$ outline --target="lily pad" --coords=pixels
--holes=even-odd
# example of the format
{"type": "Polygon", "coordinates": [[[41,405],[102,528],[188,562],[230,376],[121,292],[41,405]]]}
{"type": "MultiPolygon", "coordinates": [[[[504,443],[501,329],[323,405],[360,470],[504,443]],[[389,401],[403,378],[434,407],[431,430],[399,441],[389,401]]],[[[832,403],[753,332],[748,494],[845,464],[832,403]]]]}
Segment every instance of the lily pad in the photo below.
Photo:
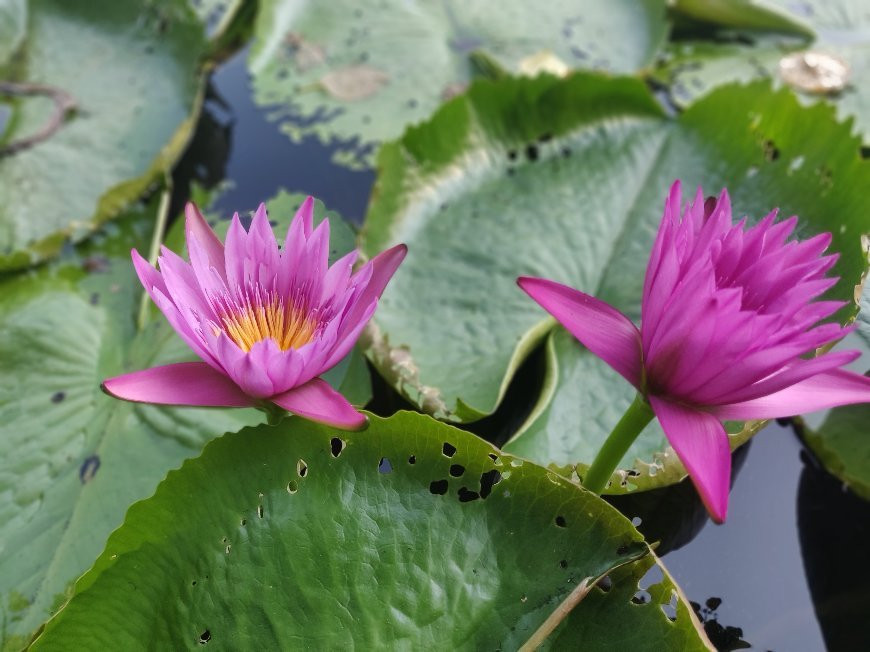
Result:
{"type": "Polygon", "coordinates": [[[390,0],[367,6],[348,0],[333,2],[263,0],[260,6],[249,63],[256,103],[267,108],[294,142],[312,135],[338,148],[338,161],[355,167],[370,166],[377,143],[399,137],[405,126],[427,118],[443,100],[463,90],[476,71],[469,55],[480,49],[511,73],[536,68],[531,63],[545,56],[551,65],[633,73],[651,63],[668,32],[664,0],[616,0],[586,3],[581,7],[569,2],[528,3],[521,0],[507,0],[496,5],[453,1],[433,3],[390,0]]]}
{"type": "MultiPolygon", "coordinates": [[[[864,81],[870,73],[870,12],[863,0],[809,0],[798,2],[787,0],[767,0],[752,5],[771,9],[788,19],[805,25],[806,37],[785,34],[747,32],[745,23],[737,25],[737,38],[729,39],[727,32],[722,38],[723,42],[699,41],[674,42],[661,72],[662,79],[670,86],[673,98],[680,106],[686,106],[723,83],[768,78],[778,85],[785,84],[802,94],[804,101],[813,101],[822,94],[837,107],[837,113],[842,119],[852,115],[865,143],[870,143],[870,91],[864,81]]],[[[685,4],[695,5],[699,16],[726,28],[735,27],[709,11],[706,3],[678,3],[674,9],[679,12],[685,4]]],[[[708,3],[739,7],[745,3],[708,3]]]]}
{"type": "Polygon", "coordinates": [[[862,404],[835,408],[831,410],[822,424],[817,428],[804,427],[802,430],[803,440],[828,472],[840,479],[844,485],[866,500],[870,500],[870,437],[868,437],[868,424],[870,424],[870,406],[862,404]]]}
{"type": "MultiPolygon", "coordinates": [[[[54,263],[0,282],[0,551],[0,614],[5,625],[0,631],[0,649],[15,648],[64,601],[68,587],[93,561],[131,503],[150,494],[168,470],[200,452],[202,445],[217,435],[262,421],[263,415],[255,410],[168,408],[122,402],[104,395],[98,387],[104,378],[131,370],[196,358],[160,315],[139,331],[136,326],[142,292],[128,256],[131,246],[147,252],[156,210],[154,203],[129,212],[92,241],[54,263]]],[[[326,377],[352,401],[365,403],[370,396],[369,378],[362,355],[354,353],[326,377]]],[[[286,228],[300,198],[284,194],[270,205],[272,218],[282,218],[278,228],[286,228]]],[[[332,230],[336,254],[345,252],[353,246],[353,232],[335,218],[332,230]]],[[[323,216],[323,205],[316,206],[317,220],[323,216]]]]}
{"type": "MultiPolygon", "coordinates": [[[[198,115],[203,85],[201,59],[207,47],[202,25],[183,0],[159,0],[145,4],[132,0],[104,0],[71,3],[59,0],[30,3],[24,54],[0,72],[12,86],[0,87],[0,97],[13,100],[9,127],[0,136],[0,196],[5,197],[0,211],[0,271],[24,267],[57,253],[65,240],[79,241],[101,223],[118,214],[173,164],[186,144],[198,115]]],[[[16,2],[0,9],[0,22],[4,21],[16,2]]]]}
{"type": "Polygon", "coordinates": [[[0,5],[0,66],[6,63],[11,56],[15,53],[23,41],[26,33],[27,13],[27,0],[4,0],[0,5]]]}
{"type": "MultiPolygon", "coordinates": [[[[607,301],[638,322],[642,285],[648,255],[671,181],[681,178],[689,192],[700,184],[711,194],[728,187],[736,213],[757,221],[777,205],[784,215],[799,214],[798,237],[831,230],[834,250],[842,254],[834,271],[841,279],[828,295],[851,302],[837,316],[843,322],[855,316],[854,289],[867,268],[860,235],[870,229],[870,167],[858,155],[859,144],[847,124],[836,123],[831,106],[802,107],[788,91],[772,91],[767,83],[720,88],[675,119],[666,117],[641,81],[577,73],[563,80],[550,77],[477,82],[466,95],[447,103],[428,123],[409,129],[401,140],[383,146],[379,158],[379,174],[361,236],[361,247],[370,255],[395,242],[407,242],[411,253],[385,294],[368,335],[370,358],[382,374],[407,398],[440,418],[468,422],[494,411],[521,361],[555,324],[514,285],[518,275],[540,276],[565,283],[607,301]]],[[[590,441],[602,441],[606,433],[594,421],[573,424],[590,441]]]]}
{"type": "MultiPolygon", "coordinates": [[[[367,432],[348,433],[292,418],[277,425],[251,428],[213,440],[198,457],[169,474],[152,497],[133,506],[92,569],[77,582],[73,599],[46,627],[33,650],[145,647],[176,649],[206,643],[228,649],[351,648],[517,649],[578,584],[596,579],[640,558],[647,568],[647,547],[628,521],[601,499],[542,468],[502,453],[482,440],[420,414],[404,412],[387,419],[372,416],[367,432]]],[[[674,623],[658,608],[638,611],[630,600],[638,585],[631,576],[629,594],[609,601],[608,612],[636,617],[635,626],[655,637],[666,631],[675,649],[706,649],[684,602],[674,623]]],[[[606,630],[585,640],[593,649],[615,649],[606,630]]],[[[583,600],[565,627],[589,620],[583,600]]]]}

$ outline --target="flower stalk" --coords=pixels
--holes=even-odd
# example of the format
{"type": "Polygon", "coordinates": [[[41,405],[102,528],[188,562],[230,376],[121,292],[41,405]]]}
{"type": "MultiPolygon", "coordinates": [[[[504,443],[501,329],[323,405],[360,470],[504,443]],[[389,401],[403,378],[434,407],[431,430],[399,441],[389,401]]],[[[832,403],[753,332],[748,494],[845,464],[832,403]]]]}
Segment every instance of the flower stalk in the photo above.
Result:
{"type": "Polygon", "coordinates": [[[641,394],[637,393],[633,401],[605,441],[588,470],[582,484],[587,489],[600,495],[606,486],[608,481],[629,448],[646,426],[655,417],[652,408],[641,394]]]}

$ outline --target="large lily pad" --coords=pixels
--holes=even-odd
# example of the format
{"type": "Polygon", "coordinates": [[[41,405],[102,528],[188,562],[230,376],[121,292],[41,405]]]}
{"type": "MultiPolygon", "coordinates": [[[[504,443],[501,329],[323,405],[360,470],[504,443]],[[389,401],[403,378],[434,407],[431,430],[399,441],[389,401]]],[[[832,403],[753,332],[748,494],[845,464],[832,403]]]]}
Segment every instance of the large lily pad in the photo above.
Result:
{"type": "MultiPolygon", "coordinates": [[[[263,420],[256,410],[166,408],[122,402],[101,394],[99,384],[105,377],[154,365],[195,359],[161,316],[154,318],[139,332],[136,325],[142,291],[128,258],[131,246],[147,252],[157,202],[127,214],[102,237],[57,262],[0,283],[0,552],[0,613],[4,625],[0,632],[0,648],[14,648],[64,601],[68,587],[98,555],[109,533],[120,524],[129,504],[150,494],[167,471],[198,452],[210,438],[263,420]]],[[[337,367],[328,379],[353,401],[366,402],[371,393],[364,361],[358,353],[337,367]]],[[[300,198],[284,195],[270,205],[273,218],[280,217],[285,229],[300,198]]],[[[351,229],[333,219],[333,237],[337,255],[353,247],[351,229]]]]}
{"type": "Polygon", "coordinates": [[[368,5],[346,0],[333,2],[264,0],[261,5],[249,62],[256,102],[272,110],[282,129],[295,141],[312,134],[337,148],[340,161],[355,166],[371,165],[376,143],[398,137],[405,126],[427,118],[442,101],[463,89],[475,72],[469,54],[481,49],[507,71],[564,70],[575,67],[630,73],[650,64],[666,37],[665,3],[661,0],[605,0],[584,3],[582,7],[570,2],[527,3],[522,0],[506,0],[495,5],[482,2],[429,2],[388,0],[368,5]]]}
{"type": "Polygon", "coordinates": [[[743,2],[708,3],[698,2],[677,2],[675,10],[679,12],[684,5],[694,5],[692,15],[735,30],[741,35],[732,40],[725,36],[720,42],[702,41],[686,41],[673,44],[662,73],[671,89],[674,100],[684,107],[723,83],[769,78],[781,85],[785,80],[809,102],[823,90],[819,82],[825,81],[818,72],[838,63],[831,56],[841,60],[849,70],[848,81],[842,90],[833,89],[828,95],[842,118],[853,116],[866,144],[870,141],[870,91],[865,81],[870,73],[870,12],[863,0],[809,0],[798,2],[787,0],[765,0],[753,5],[774,10],[786,18],[804,25],[805,36],[800,36],[795,28],[790,34],[780,26],[780,32],[747,32],[746,27],[776,29],[777,25],[770,23],[764,25],[730,24],[709,9],[721,4],[739,9],[743,2]],[[805,51],[823,54],[823,59],[800,59],[805,51]],[[781,61],[786,68],[801,72],[796,78],[781,70],[781,61]]]}
{"type": "MultiPolygon", "coordinates": [[[[134,0],[110,0],[68,3],[62,0],[30,2],[24,54],[0,71],[0,76],[19,85],[0,89],[0,97],[11,101],[12,113],[6,133],[0,133],[0,181],[0,271],[23,267],[56,253],[66,239],[79,240],[134,200],[177,159],[191,134],[201,102],[202,83],[201,58],[207,48],[202,25],[183,0],[160,0],[144,5],[134,0]],[[47,138],[32,140],[35,135],[47,128],[47,138]]],[[[0,24],[16,6],[14,2],[0,8],[0,24]]]]}
{"type": "MultiPolygon", "coordinates": [[[[477,82],[466,95],[449,102],[426,124],[410,129],[400,141],[383,146],[379,159],[379,175],[362,234],[362,248],[371,254],[395,242],[407,242],[411,253],[385,295],[369,334],[372,361],[405,396],[441,418],[467,422],[494,411],[519,363],[553,326],[543,311],[514,285],[519,274],[551,278],[598,296],[638,321],[644,269],[669,185],[681,177],[689,192],[701,183],[710,194],[728,186],[736,212],[757,220],[777,204],[785,215],[800,214],[799,237],[832,230],[834,250],[842,253],[835,272],[842,278],[829,295],[852,302],[838,315],[843,321],[855,316],[854,291],[867,266],[859,236],[870,228],[870,198],[861,190],[870,184],[870,167],[858,157],[858,142],[825,105],[804,108],[786,91],[773,92],[766,83],[721,88],[675,119],[666,118],[640,81],[577,73],[566,79],[545,78],[477,82]]],[[[574,425],[575,429],[596,429],[595,421],[574,425]]],[[[606,433],[585,435],[597,442],[606,433]]],[[[594,358],[587,367],[604,364],[594,358]]]]}
{"type": "MultiPolygon", "coordinates": [[[[76,596],[46,627],[32,649],[128,647],[188,648],[202,642],[228,649],[353,648],[517,649],[550,613],[579,583],[601,577],[641,556],[642,569],[647,568],[645,543],[625,518],[599,498],[540,467],[506,455],[476,437],[419,414],[404,412],[387,419],[372,417],[367,432],[348,433],[292,418],[279,425],[246,429],[211,442],[201,456],[168,475],[152,498],[134,505],[91,570],[76,583],[76,596]]],[[[659,607],[638,611],[630,598],[637,590],[637,578],[612,575],[614,591],[628,591],[607,605],[613,617],[635,615],[635,628],[673,644],[666,649],[706,649],[684,602],[674,623],[659,607]]],[[[615,649],[606,630],[584,639],[590,649],[615,649]]],[[[565,627],[590,619],[582,601],[565,627]]]]}

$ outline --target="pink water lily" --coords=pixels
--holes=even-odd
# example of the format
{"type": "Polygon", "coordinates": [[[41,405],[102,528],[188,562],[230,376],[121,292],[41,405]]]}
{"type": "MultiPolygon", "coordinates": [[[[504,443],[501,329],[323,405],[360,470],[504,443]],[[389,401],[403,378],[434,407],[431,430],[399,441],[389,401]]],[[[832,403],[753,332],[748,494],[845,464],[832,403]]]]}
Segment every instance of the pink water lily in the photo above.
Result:
{"type": "Polygon", "coordinates": [[[282,408],[306,418],[347,429],[362,428],[366,419],[319,376],[342,360],[350,351],[376,307],[383,290],[406,254],[406,247],[401,244],[383,252],[352,274],[358,252],[352,251],[329,267],[329,220],[324,220],[313,229],[313,200],[310,196],[300,207],[289,228],[283,248],[279,248],[262,203],[247,232],[235,214],[223,245],[192,203],[186,206],[186,237],[190,264],[164,246],[158,259],[159,272],[133,250],[132,259],[141,283],[179,335],[202,360],[156,367],[108,379],[102,387],[113,396],[130,401],[172,405],[282,408]]]}
{"type": "Polygon", "coordinates": [[[519,285],[569,330],[583,344],[636,387],[656,417],[714,519],[721,522],[726,516],[730,477],[730,447],[722,420],[758,420],[794,415],[845,404],[870,402],[870,379],[839,368],[860,356],[858,351],[827,352],[815,357],[806,356],[844,336],[852,328],[829,322],[819,324],[846,304],[838,301],[815,300],[839,280],[825,275],[837,260],[837,255],[822,255],[832,241],[828,232],[802,241],[789,238],[798,222],[796,216],[776,223],[776,210],[750,228],[744,219],[733,225],[728,194],[724,189],[718,200],[704,200],[701,189],[680,218],[681,198],[680,183],[672,186],[649,260],[643,287],[640,330],[619,310],[591,296],[553,281],[535,278],[519,278],[519,285]]]}

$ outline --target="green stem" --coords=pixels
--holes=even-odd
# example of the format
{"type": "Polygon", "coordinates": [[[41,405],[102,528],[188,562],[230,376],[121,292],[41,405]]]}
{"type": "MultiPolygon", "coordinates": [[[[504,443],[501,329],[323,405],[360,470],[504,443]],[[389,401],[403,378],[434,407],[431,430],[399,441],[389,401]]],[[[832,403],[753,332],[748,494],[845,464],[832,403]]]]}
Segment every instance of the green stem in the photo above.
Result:
{"type": "Polygon", "coordinates": [[[288,415],[287,411],[272,403],[264,402],[259,409],[267,415],[267,425],[276,425],[281,422],[282,419],[288,415]]]}
{"type": "Polygon", "coordinates": [[[582,484],[587,489],[597,494],[601,494],[610,478],[628,449],[644,428],[653,418],[654,414],[649,404],[641,394],[637,394],[634,400],[606,440],[588,470],[582,484]]]}
{"type": "MultiPolygon", "coordinates": [[[[164,177],[164,188],[160,197],[155,225],[148,255],[148,262],[153,266],[155,265],[160,251],[160,247],[163,242],[167,223],[171,197],[171,179],[167,176],[164,177]]],[[[143,329],[148,318],[148,314],[150,299],[148,291],[143,291],[140,302],[137,321],[137,325],[139,330],[143,329]]]]}

